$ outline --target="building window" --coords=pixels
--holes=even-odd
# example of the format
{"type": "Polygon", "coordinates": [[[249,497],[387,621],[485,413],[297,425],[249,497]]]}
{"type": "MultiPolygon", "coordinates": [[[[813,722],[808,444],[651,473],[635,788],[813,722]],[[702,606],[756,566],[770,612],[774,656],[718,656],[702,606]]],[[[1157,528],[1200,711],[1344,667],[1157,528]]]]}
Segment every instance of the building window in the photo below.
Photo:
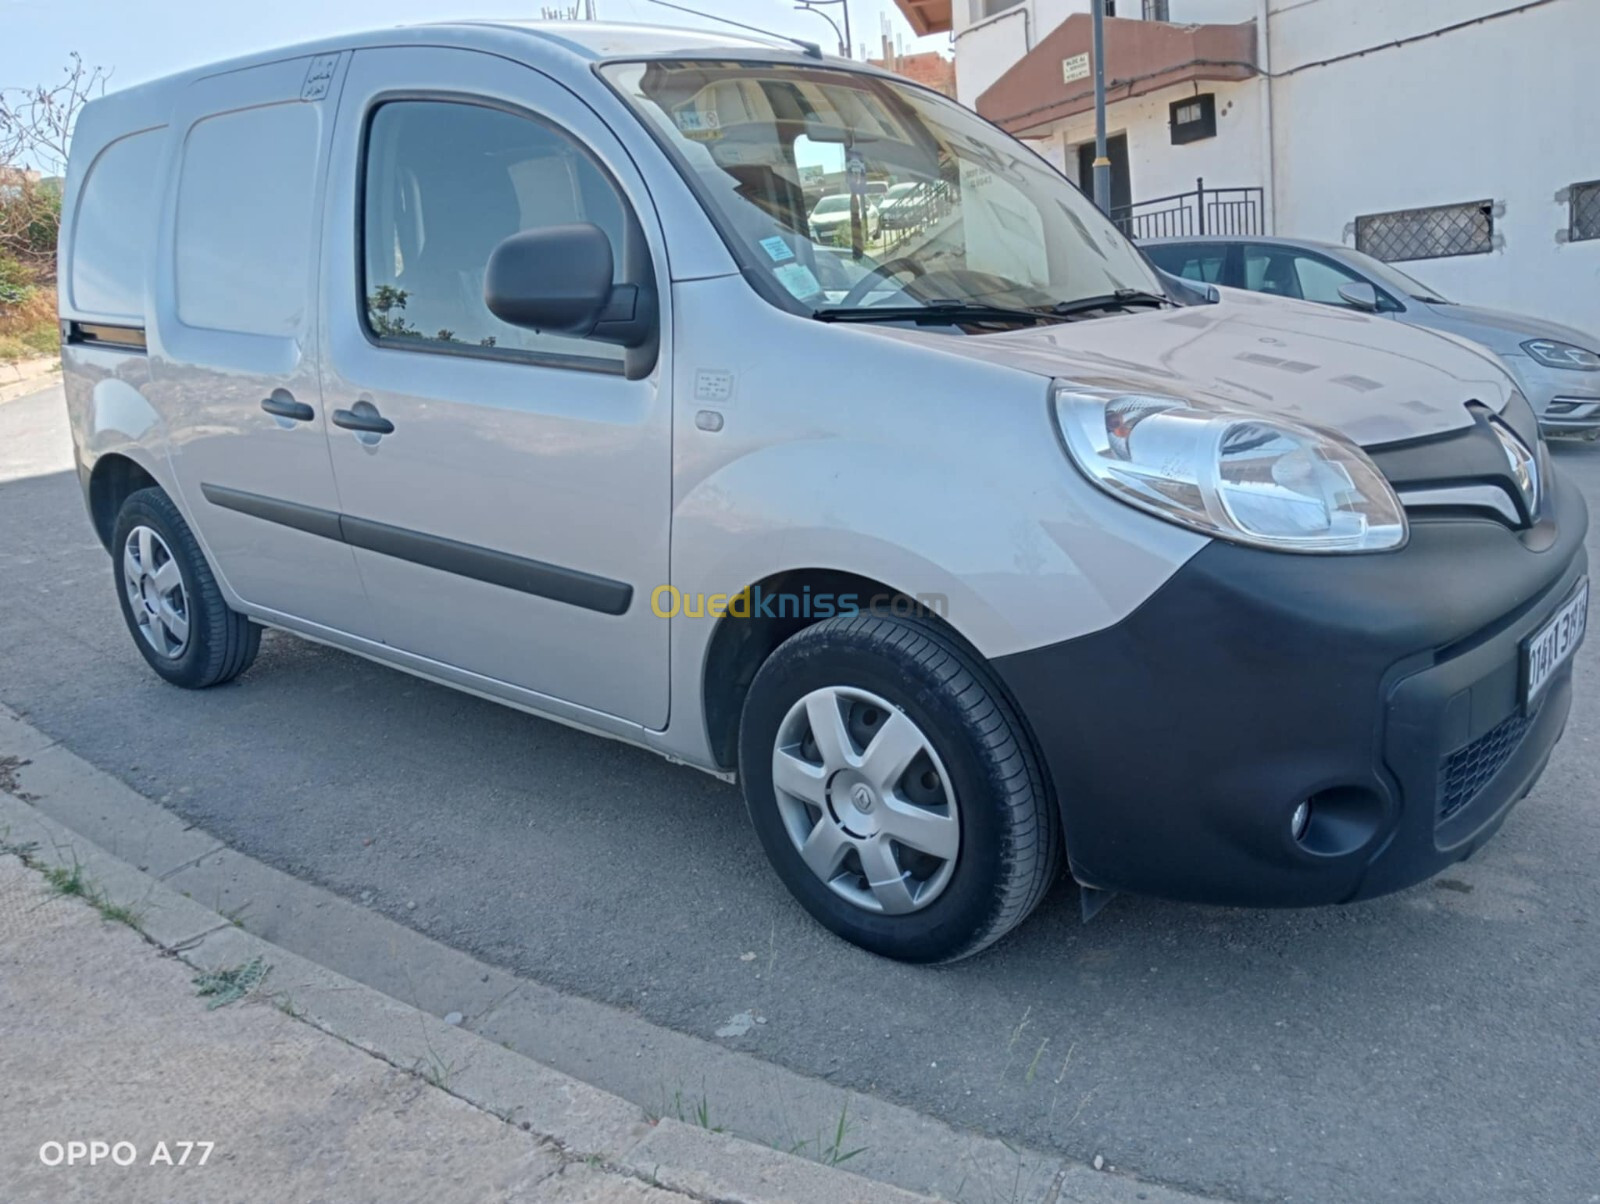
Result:
{"type": "Polygon", "coordinates": [[[1171,141],[1175,145],[1181,145],[1216,136],[1217,129],[1215,95],[1207,93],[1195,96],[1170,104],[1171,141]]]}
{"type": "Polygon", "coordinates": [[[1170,22],[1170,0],[1143,0],[1143,20],[1170,22]]]}
{"type": "Polygon", "coordinates": [[[1570,222],[1570,240],[1576,241],[1600,239],[1600,180],[1572,186],[1570,194],[1571,217],[1570,222]]]}
{"type": "Polygon", "coordinates": [[[975,23],[997,15],[1006,10],[1017,7],[1024,0],[970,0],[970,22],[975,23]]]}
{"type": "Polygon", "coordinates": [[[1475,202],[1360,216],[1355,223],[1357,249],[1384,261],[1391,262],[1489,253],[1493,248],[1493,201],[1475,202]]]}

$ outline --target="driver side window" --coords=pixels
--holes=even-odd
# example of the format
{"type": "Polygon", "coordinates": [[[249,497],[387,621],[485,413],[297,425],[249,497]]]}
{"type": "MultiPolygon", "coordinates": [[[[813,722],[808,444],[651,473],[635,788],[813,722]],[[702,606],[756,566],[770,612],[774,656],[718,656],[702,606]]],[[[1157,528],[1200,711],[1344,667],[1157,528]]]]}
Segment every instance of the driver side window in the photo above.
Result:
{"type": "Polygon", "coordinates": [[[533,119],[475,103],[419,100],[386,102],[374,111],[368,134],[365,170],[364,238],[366,323],[369,334],[385,346],[537,359],[577,367],[621,368],[623,348],[515,327],[493,316],[483,301],[483,282],[489,256],[501,240],[519,231],[574,222],[592,222],[609,237],[620,279],[626,230],[624,202],[594,161],[571,138],[533,119]]]}

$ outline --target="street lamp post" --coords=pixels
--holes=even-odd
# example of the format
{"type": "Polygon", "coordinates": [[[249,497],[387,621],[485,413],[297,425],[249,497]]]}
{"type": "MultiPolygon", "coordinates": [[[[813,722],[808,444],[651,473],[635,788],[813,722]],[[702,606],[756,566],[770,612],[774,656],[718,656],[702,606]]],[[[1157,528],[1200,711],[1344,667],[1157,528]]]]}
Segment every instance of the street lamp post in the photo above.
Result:
{"type": "Polygon", "coordinates": [[[1093,192],[1096,206],[1109,215],[1111,206],[1110,189],[1110,161],[1108,154],[1106,119],[1106,97],[1104,63],[1104,18],[1105,0],[1091,0],[1093,16],[1094,98],[1096,137],[1096,156],[1093,166],[1093,192]]]}

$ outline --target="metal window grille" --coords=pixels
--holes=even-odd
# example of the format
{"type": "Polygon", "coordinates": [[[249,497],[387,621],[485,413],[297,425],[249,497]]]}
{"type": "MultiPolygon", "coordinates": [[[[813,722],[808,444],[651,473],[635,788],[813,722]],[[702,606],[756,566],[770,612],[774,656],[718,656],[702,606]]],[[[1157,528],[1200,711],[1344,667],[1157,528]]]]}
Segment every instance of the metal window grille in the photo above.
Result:
{"type": "Polygon", "coordinates": [[[1170,0],[1143,0],[1143,18],[1148,21],[1155,21],[1170,22],[1170,0]]]}
{"type": "Polygon", "coordinates": [[[1570,237],[1572,241],[1600,239],[1600,180],[1572,186],[1570,197],[1571,214],[1570,221],[1570,237]]]}
{"type": "Polygon", "coordinates": [[[1356,246],[1362,251],[1388,262],[1482,254],[1493,250],[1493,202],[1486,200],[1467,203],[1362,216],[1356,219],[1356,246]]]}

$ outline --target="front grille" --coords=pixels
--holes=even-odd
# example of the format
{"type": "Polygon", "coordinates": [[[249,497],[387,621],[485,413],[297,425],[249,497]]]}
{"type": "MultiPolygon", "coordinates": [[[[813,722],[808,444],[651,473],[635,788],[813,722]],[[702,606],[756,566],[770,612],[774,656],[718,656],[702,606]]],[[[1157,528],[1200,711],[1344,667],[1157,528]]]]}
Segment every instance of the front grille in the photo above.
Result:
{"type": "Polygon", "coordinates": [[[1519,712],[1508,718],[1474,741],[1450,754],[1441,764],[1439,820],[1446,820],[1474,800],[1520,745],[1531,722],[1530,718],[1519,712]]]}

